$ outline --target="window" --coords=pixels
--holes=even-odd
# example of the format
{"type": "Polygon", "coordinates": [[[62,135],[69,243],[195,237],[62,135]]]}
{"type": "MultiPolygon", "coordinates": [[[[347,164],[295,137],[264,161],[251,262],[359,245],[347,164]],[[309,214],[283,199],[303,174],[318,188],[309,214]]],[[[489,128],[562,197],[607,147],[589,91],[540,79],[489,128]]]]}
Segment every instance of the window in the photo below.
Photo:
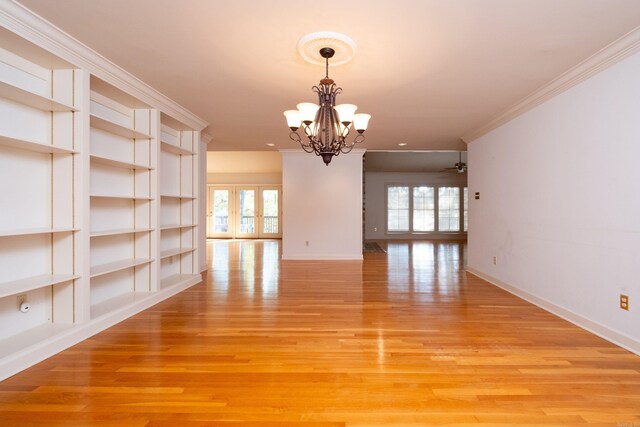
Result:
{"type": "Polygon", "coordinates": [[[464,222],[463,225],[463,229],[466,233],[468,230],[468,189],[469,188],[465,187],[463,193],[463,213],[464,211],[463,218],[464,222]]]}
{"type": "Polygon", "coordinates": [[[438,190],[438,226],[439,231],[444,231],[448,232],[460,230],[460,189],[457,187],[440,187],[438,190]]]}
{"type": "Polygon", "coordinates": [[[434,192],[434,187],[418,186],[420,187],[413,187],[413,231],[424,232],[431,231],[435,231],[435,215],[434,192]]]}
{"type": "Polygon", "coordinates": [[[395,232],[400,231],[409,231],[409,186],[389,186],[387,189],[387,230],[395,232]]]}
{"type": "Polygon", "coordinates": [[[386,232],[394,233],[464,232],[468,230],[468,187],[434,187],[423,185],[388,185],[386,194],[387,224],[386,232]]]}

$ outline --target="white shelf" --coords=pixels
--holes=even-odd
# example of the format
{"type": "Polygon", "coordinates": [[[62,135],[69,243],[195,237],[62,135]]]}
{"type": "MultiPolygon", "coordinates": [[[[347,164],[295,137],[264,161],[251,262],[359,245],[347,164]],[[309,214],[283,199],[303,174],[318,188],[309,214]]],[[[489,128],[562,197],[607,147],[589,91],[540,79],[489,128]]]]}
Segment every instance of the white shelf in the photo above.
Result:
{"type": "Polygon", "coordinates": [[[149,139],[152,137],[150,135],[137,131],[134,129],[118,124],[96,115],[91,113],[90,118],[90,123],[91,127],[103,130],[107,132],[127,138],[132,139],[149,139]]]}
{"type": "Polygon", "coordinates": [[[162,251],[161,252],[160,257],[161,259],[168,258],[173,256],[180,255],[186,253],[192,252],[196,249],[194,248],[173,248],[175,249],[170,249],[162,251]]]}
{"type": "Polygon", "coordinates": [[[160,284],[160,288],[163,289],[173,286],[190,282],[194,284],[201,281],[201,276],[197,274],[176,274],[162,279],[160,284]]]}
{"type": "Polygon", "coordinates": [[[0,81],[0,97],[37,109],[44,111],[51,111],[64,112],[77,111],[77,109],[72,106],[56,101],[48,97],[37,94],[17,87],[3,81],[0,81]]]}
{"type": "Polygon", "coordinates": [[[137,196],[115,195],[95,194],[91,194],[90,197],[95,198],[105,198],[118,199],[139,200],[153,200],[153,198],[144,196],[137,196]]]}
{"type": "Polygon", "coordinates": [[[137,229],[129,228],[124,229],[116,229],[110,230],[92,231],[89,237],[96,237],[111,236],[125,234],[131,234],[138,233],[149,232],[153,230],[152,228],[135,228],[137,229]]]}
{"type": "Polygon", "coordinates": [[[175,154],[182,155],[195,155],[194,151],[181,147],[175,145],[166,141],[161,140],[161,148],[166,151],[171,152],[175,154]]]}
{"type": "Polygon", "coordinates": [[[74,150],[56,147],[52,145],[42,143],[37,141],[10,137],[5,135],[0,135],[0,145],[8,147],[21,149],[35,152],[55,154],[72,154],[77,152],[74,150]]]}
{"type": "Polygon", "coordinates": [[[171,224],[173,225],[169,225],[161,226],[161,231],[176,229],[184,228],[195,227],[195,225],[193,224],[171,224]]]}
{"type": "Polygon", "coordinates": [[[93,162],[97,163],[125,169],[142,170],[152,170],[153,168],[149,166],[135,163],[116,160],[101,156],[96,155],[91,153],[90,157],[93,162]]]}
{"type": "Polygon", "coordinates": [[[187,196],[177,195],[165,194],[161,194],[161,197],[163,198],[167,198],[186,199],[196,199],[196,197],[194,196],[187,196]]]}
{"type": "Polygon", "coordinates": [[[41,344],[56,335],[68,331],[74,327],[72,324],[60,324],[46,323],[21,332],[13,336],[0,340],[0,359],[17,352],[22,351],[31,346],[37,344],[41,344]]]}
{"type": "Polygon", "coordinates": [[[91,267],[90,273],[90,277],[92,278],[108,274],[122,270],[145,264],[149,263],[153,261],[152,259],[140,258],[131,258],[104,264],[99,265],[91,267]]]}
{"type": "Polygon", "coordinates": [[[33,228],[31,229],[26,229],[4,230],[0,230],[0,237],[8,237],[17,236],[32,235],[43,234],[58,233],[62,233],[78,231],[78,228],[33,228]]]}
{"type": "Polygon", "coordinates": [[[149,296],[149,292],[129,292],[109,299],[100,303],[92,305],[90,308],[90,316],[92,320],[94,319],[121,309],[125,309],[129,306],[133,305],[149,296]]]}
{"type": "Polygon", "coordinates": [[[35,276],[9,282],[0,283],[0,298],[25,292],[77,279],[80,276],[72,274],[55,274],[51,275],[43,275],[35,276]]]}

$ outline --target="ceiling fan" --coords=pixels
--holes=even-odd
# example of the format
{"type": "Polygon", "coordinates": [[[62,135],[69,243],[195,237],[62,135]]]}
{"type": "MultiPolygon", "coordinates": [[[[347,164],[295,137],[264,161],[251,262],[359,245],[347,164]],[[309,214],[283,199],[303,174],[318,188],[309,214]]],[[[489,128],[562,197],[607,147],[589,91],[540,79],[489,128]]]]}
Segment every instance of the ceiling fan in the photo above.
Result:
{"type": "Polygon", "coordinates": [[[461,153],[463,152],[459,152],[459,162],[455,163],[453,167],[446,168],[441,171],[441,172],[445,172],[454,171],[457,173],[463,173],[467,172],[467,164],[463,162],[462,163],[461,153]]]}

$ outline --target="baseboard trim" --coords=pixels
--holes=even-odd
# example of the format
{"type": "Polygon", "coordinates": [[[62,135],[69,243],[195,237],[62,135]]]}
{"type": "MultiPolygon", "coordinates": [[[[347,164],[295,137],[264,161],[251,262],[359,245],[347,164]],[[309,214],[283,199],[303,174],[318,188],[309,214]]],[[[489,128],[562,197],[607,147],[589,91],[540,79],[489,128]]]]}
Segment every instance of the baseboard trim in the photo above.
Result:
{"type": "Polygon", "coordinates": [[[599,323],[591,320],[570,310],[501,281],[491,276],[485,274],[471,267],[466,266],[465,270],[470,273],[510,293],[535,305],[575,325],[604,339],[637,355],[640,355],[640,342],[624,334],[599,323]]]}
{"type": "Polygon", "coordinates": [[[104,330],[169,298],[202,281],[202,278],[194,278],[166,289],[160,290],[137,302],[86,323],[74,325],[41,342],[34,343],[0,360],[0,382],[58,353],[91,337],[104,330]]]}

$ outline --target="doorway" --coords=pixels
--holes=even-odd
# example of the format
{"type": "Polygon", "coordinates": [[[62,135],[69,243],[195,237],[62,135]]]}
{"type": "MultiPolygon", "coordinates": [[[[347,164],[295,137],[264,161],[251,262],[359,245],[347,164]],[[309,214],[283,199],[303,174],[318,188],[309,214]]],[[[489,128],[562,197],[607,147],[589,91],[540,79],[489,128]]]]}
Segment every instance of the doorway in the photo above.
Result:
{"type": "Polygon", "coordinates": [[[251,186],[241,185],[221,186],[209,185],[207,199],[207,237],[212,238],[281,238],[281,186],[251,186]]]}

